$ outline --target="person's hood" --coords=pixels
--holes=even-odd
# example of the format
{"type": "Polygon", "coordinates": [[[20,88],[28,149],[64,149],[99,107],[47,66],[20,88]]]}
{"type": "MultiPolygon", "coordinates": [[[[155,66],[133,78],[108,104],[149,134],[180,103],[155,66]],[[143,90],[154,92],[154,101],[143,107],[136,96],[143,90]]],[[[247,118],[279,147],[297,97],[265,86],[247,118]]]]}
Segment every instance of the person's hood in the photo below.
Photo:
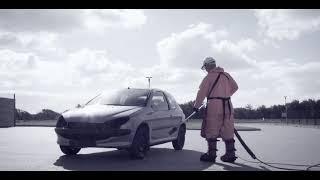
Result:
{"type": "Polygon", "coordinates": [[[213,69],[208,72],[210,73],[217,73],[224,72],[224,69],[220,67],[215,67],[217,68],[213,68],[213,69]]]}
{"type": "Polygon", "coordinates": [[[85,122],[102,123],[108,120],[113,119],[117,117],[129,116],[133,113],[143,108],[144,107],[134,106],[123,106],[105,105],[101,105],[97,104],[95,105],[90,105],[68,111],[62,114],[63,118],[68,122],[85,122]]]}

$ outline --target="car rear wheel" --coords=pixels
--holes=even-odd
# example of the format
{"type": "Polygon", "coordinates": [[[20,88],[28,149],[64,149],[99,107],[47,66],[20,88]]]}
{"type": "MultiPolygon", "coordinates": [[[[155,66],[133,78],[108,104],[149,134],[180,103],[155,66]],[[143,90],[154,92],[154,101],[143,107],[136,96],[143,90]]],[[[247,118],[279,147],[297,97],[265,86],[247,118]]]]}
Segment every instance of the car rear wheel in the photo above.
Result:
{"type": "Polygon", "coordinates": [[[149,148],[149,142],[148,133],[148,129],[145,127],[139,127],[137,131],[134,138],[131,146],[129,150],[131,157],[135,159],[144,159],[145,156],[149,148]]]}
{"type": "Polygon", "coordinates": [[[179,129],[178,136],[176,140],[172,141],[172,144],[175,150],[182,150],[184,146],[185,140],[185,136],[186,130],[185,126],[181,126],[179,129]]]}
{"type": "Polygon", "coordinates": [[[74,155],[78,153],[81,149],[82,148],[78,148],[69,146],[64,146],[60,145],[60,148],[63,153],[67,155],[74,155]]]}

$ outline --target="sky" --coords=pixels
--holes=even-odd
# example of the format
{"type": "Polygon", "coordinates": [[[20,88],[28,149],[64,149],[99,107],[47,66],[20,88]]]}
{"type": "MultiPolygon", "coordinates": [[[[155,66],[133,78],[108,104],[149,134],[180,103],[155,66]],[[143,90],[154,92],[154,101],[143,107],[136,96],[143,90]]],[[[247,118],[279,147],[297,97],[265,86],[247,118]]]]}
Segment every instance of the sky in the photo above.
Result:
{"type": "Polygon", "coordinates": [[[172,94],[179,103],[184,103],[195,99],[200,84],[206,73],[201,68],[204,58],[210,56],[216,59],[217,65],[221,67],[235,79],[240,89],[233,95],[232,100],[235,107],[244,107],[249,104],[255,107],[263,105],[270,106],[276,104],[284,104],[284,96],[287,96],[287,102],[295,100],[316,99],[320,98],[320,63],[319,59],[320,25],[320,10],[261,9],[257,10],[249,9],[228,10],[210,9],[203,10],[191,9],[119,9],[79,9],[66,10],[45,9],[11,10],[1,9],[0,14],[0,97],[11,97],[16,93],[16,107],[35,114],[43,109],[50,109],[59,112],[72,108],[79,104],[83,104],[102,91],[107,92],[126,87],[139,88],[148,88],[148,81],[145,77],[152,76],[151,87],[165,90],[172,94]]]}

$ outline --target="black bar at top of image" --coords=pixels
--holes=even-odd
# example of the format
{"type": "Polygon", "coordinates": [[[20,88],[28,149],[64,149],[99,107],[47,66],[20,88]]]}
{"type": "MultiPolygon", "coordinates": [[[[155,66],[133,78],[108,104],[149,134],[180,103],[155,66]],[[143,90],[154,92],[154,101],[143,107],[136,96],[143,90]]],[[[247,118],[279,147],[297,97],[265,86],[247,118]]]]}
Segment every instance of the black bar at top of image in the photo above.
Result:
{"type": "Polygon", "coordinates": [[[142,0],[110,1],[103,1],[99,0],[93,1],[75,0],[61,1],[57,0],[53,1],[27,0],[29,1],[2,1],[0,5],[0,9],[17,9],[69,9],[110,9],[306,9],[304,8],[311,9],[320,8],[317,1],[288,1],[286,0],[280,1],[272,0],[274,1],[244,0],[239,1],[211,0],[194,1],[190,0],[170,0],[152,1],[142,0]]]}

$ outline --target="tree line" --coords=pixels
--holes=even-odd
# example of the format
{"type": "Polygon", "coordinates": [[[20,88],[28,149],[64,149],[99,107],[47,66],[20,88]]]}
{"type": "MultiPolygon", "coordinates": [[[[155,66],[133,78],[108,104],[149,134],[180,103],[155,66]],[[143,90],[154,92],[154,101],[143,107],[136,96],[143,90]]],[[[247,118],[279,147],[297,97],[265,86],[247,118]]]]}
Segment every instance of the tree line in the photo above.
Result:
{"type": "Polygon", "coordinates": [[[16,109],[15,112],[15,116],[16,120],[52,120],[56,119],[61,115],[58,113],[48,109],[44,109],[40,112],[35,114],[30,114],[29,112],[18,109],[16,109]]]}
{"type": "MultiPolygon", "coordinates": [[[[234,108],[235,113],[234,115],[236,119],[263,119],[261,118],[270,119],[277,119],[284,118],[283,113],[285,113],[286,109],[285,105],[275,105],[268,107],[264,105],[257,107],[259,108],[254,108],[250,105],[245,106],[247,107],[234,108]]],[[[320,119],[320,100],[309,99],[299,102],[297,99],[287,104],[287,118],[294,119],[320,119]]],[[[25,111],[16,108],[15,115],[17,120],[51,120],[56,119],[61,115],[58,113],[48,109],[44,109],[40,112],[35,114],[31,114],[25,111]]],[[[179,104],[185,115],[188,116],[193,112],[194,101],[190,101],[183,104],[179,104]]],[[[202,109],[192,117],[195,119],[203,118],[204,114],[204,109],[202,109]]]]}
{"type": "MultiPolygon", "coordinates": [[[[287,111],[287,118],[294,119],[316,119],[320,118],[320,100],[307,99],[309,100],[304,100],[300,102],[299,100],[295,100],[285,105],[274,105],[267,107],[264,105],[254,108],[250,105],[245,106],[247,107],[234,108],[235,113],[234,115],[235,119],[263,119],[261,118],[270,119],[276,119],[285,118],[285,114],[287,111]]],[[[193,112],[194,101],[190,101],[180,105],[185,115],[188,116],[193,112]]],[[[204,108],[192,117],[196,119],[203,118],[204,114],[204,108]]]]}

